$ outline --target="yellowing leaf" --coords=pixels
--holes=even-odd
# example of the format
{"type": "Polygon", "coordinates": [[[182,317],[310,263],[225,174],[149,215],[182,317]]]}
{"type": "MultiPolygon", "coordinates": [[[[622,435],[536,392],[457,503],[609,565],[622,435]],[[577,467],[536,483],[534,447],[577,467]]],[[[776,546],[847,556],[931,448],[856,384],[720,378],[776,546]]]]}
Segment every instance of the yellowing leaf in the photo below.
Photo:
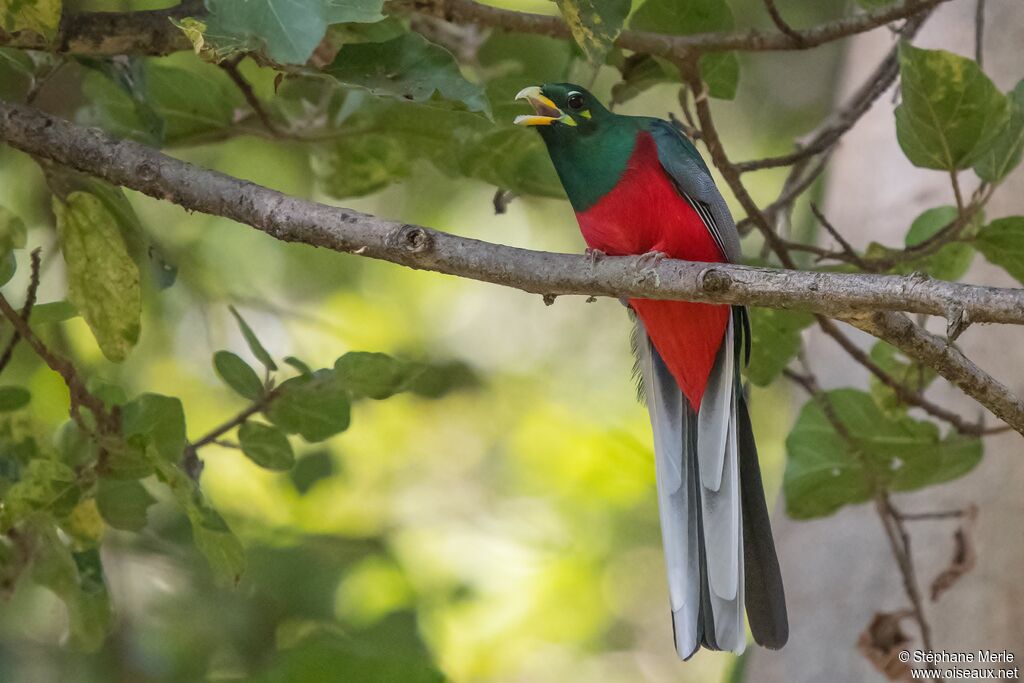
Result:
{"type": "Polygon", "coordinates": [[[558,7],[576,42],[593,65],[600,65],[621,31],[623,22],[628,14],[631,6],[631,0],[557,0],[558,7]]]}
{"type": "Polygon", "coordinates": [[[73,191],[64,202],[56,198],[53,202],[62,252],[67,266],[69,299],[81,313],[96,339],[102,352],[110,361],[123,361],[137,341],[140,332],[141,298],[139,270],[129,254],[115,218],[95,195],[73,191]]]}
{"type": "Polygon", "coordinates": [[[60,22],[62,7],[62,0],[0,0],[0,28],[9,34],[25,30],[35,32],[50,41],[54,38],[60,22]]]}

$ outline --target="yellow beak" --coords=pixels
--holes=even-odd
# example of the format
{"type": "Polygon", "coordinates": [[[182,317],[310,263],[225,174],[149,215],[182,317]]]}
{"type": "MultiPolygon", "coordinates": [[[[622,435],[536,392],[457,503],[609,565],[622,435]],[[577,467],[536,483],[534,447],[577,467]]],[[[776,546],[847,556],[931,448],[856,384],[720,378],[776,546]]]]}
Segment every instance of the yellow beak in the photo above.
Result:
{"type": "Polygon", "coordinates": [[[563,113],[551,99],[544,95],[539,86],[530,86],[521,90],[516,96],[516,100],[525,99],[534,108],[535,115],[519,115],[514,120],[514,125],[533,126],[544,126],[559,122],[572,126],[578,125],[572,117],[563,113]]]}

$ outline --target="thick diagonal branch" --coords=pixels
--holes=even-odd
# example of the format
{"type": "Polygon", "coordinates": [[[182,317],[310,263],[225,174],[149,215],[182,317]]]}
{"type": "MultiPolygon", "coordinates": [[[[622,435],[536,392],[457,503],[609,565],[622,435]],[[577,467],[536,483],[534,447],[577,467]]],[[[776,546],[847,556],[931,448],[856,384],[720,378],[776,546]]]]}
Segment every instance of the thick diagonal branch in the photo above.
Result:
{"type": "MultiPolygon", "coordinates": [[[[29,107],[0,102],[0,139],[19,149],[192,210],[222,216],[253,226],[276,238],[389,261],[397,264],[499,284],[545,295],[575,294],[637,297],[756,305],[807,310],[822,315],[847,319],[878,311],[905,311],[966,318],[973,322],[1024,323],[1024,291],[968,285],[910,277],[825,273],[667,260],[648,268],[639,268],[636,257],[606,258],[594,262],[585,256],[539,252],[493,244],[292,197],[261,186],[183,162],[138,143],[116,139],[96,129],[86,129],[29,107]]],[[[1024,406],[997,382],[984,391],[984,380],[965,358],[957,365],[937,356],[935,368],[1016,428],[1024,431],[1024,406]]]]}

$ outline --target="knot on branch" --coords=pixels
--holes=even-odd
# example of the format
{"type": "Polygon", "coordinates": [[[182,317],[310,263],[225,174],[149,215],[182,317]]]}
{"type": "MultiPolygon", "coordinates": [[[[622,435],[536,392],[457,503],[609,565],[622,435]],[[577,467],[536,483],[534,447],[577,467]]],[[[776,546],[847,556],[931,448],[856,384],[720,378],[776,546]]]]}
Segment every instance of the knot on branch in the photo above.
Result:
{"type": "Polygon", "coordinates": [[[395,246],[413,254],[417,254],[429,251],[433,248],[434,240],[427,230],[418,226],[408,225],[403,225],[395,231],[389,241],[395,246]]]}
{"type": "Polygon", "coordinates": [[[732,286],[734,282],[733,278],[727,273],[713,268],[709,268],[701,272],[698,278],[698,284],[703,291],[709,293],[720,293],[728,291],[732,286]]]}
{"type": "Polygon", "coordinates": [[[135,167],[135,175],[141,180],[148,183],[156,179],[157,175],[157,169],[155,165],[148,161],[143,161],[135,167]]]}

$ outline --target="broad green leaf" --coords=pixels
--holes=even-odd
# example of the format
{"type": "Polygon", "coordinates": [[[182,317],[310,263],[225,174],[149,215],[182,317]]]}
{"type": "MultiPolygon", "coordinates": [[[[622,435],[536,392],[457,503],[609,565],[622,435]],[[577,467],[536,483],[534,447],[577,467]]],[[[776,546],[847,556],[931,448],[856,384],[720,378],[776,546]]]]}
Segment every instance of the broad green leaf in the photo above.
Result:
{"type": "Polygon", "coordinates": [[[489,102],[481,87],[467,80],[462,74],[455,58],[445,49],[429,42],[418,33],[409,33],[392,40],[380,43],[351,44],[342,47],[332,64],[323,70],[344,85],[364,88],[375,95],[418,102],[433,102],[435,93],[446,100],[462,103],[470,112],[481,112],[490,116],[489,102]]]}
{"type": "Polygon", "coordinates": [[[26,226],[20,218],[4,206],[0,205],[0,254],[15,249],[20,249],[25,247],[27,234],[26,226]]]}
{"type": "Polygon", "coordinates": [[[312,376],[313,372],[311,368],[303,361],[293,356],[284,357],[284,362],[299,372],[300,374],[312,376]]]}
{"type": "Polygon", "coordinates": [[[49,528],[38,535],[38,546],[35,552],[32,575],[35,582],[53,591],[66,605],[72,645],[79,650],[94,651],[101,646],[111,625],[112,611],[98,550],[94,548],[83,552],[73,553],[61,540],[54,529],[49,528]]]}
{"type": "Polygon", "coordinates": [[[147,393],[139,396],[122,407],[122,431],[126,440],[131,440],[135,437],[142,437],[144,447],[151,446],[160,459],[169,463],[177,463],[182,456],[186,442],[185,415],[179,398],[147,393]]]}
{"type": "Polygon", "coordinates": [[[121,481],[104,479],[99,482],[96,500],[100,515],[113,528],[130,531],[139,531],[147,525],[147,510],[156,500],[138,480],[121,481]]]}
{"type": "Polygon", "coordinates": [[[556,0],[559,9],[574,39],[593,66],[602,64],[606,55],[621,31],[623,23],[631,8],[631,0],[556,0]]]}
{"type": "Polygon", "coordinates": [[[228,526],[221,515],[209,504],[196,484],[177,466],[168,462],[156,462],[158,477],[168,486],[186,513],[191,525],[194,541],[197,547],[206,558],[215,576],[220,582],[233,585],[238,583],[246,565],[245,551],[241,543],[228,526]]]}
{"type": "Polygon", "coordinates": [[[456,361],[442,363],[420,364],[402,388],[420,397],[431,399],[439,398],[455,390],[475,387],[480,384],[480,379],[473,369],[465,363],[456,361]]]}
{"type": "Polygon", "coordinates": [[[242,451],[248,458],[258,465],[267,469],[281,471],[286,471],[292,468],[295,463],[294,453],[287,437],[280,429],[259,422],[247,421],[238,429],[238,437],[242,451]]]}
{"type": "Polygon", "coordinates": [[[969,167],[985,156],[1009,119],[1009,101],[994,85],[974,61],[942,50],[923,50],[904,43],[900,47],[900,65],[902,102],[895,112],[897,136],[903,151],[913,164],[920,167],[950,171],[969,167]]]}
{"type": "Polygon", "coordinates": [[[12,250],[0,256],[0,286],[7,284],[15,274],[17,267],[17,260],[12,250]]]}
{"type": "Polygon", "coordinates": [[[62,13],[62,0],[0,0],[0,29],[7,33],[14,33],[22,31],[31,31],[49,40],[53,40],[56,36],[62,13]]]}
{"type": "Polygon", "coordinates": [[[229,309],[236,321],[250,350],[253,354],[269,371],[277,371],[277,366],[270,355],[263,346],[249,325],[233,306],[229,306],[229,309]]]}
{"type": "Polygon", "coordinates": [[[264,394],[263,384],[256,373],[247,363],[234,353],[224,350],[216,352],[213,357],[213,363],[216,371],[223,381],[237,393],[243,397],[254,401],[259,400],[264,394]]]}
{"type": "Polygon", "coordinates": [[[384,399],[402,390],[404,382],[409,379],[412,368],[409,364],[381,353],[359,352],[350,352],[336,359],[334,370],[337,376],[354,396],[364,396],[375,399],[384,399]]]}
{"type": "Polygon", "coordinates": [[[988,261],[1003,268],[1011,275],[1019,281],[1024,283],[1024,216],[1012,216],[995,220],[982,228],[975,239],[975,245],[988,261]]]}
{"type": "Polygon", "coordinates": [[[0,389],[0,412],[8,412],[17,410],[25,406],[30,402],[31,396],[29,391],[19,386],[2,386],[0,389]]]}
{"type": "MultiPolygon", "coordinates": [[[[725,0],[689,0],[683,3],[672,0],[646,0],[629,19],[631,29],[683,35],[728,30],[734,28],[734,19],[731,9],[725,0]]],[[[731,99],[735,96],[739,75],[739,63],[733,53],[703,55],[700,60],[700,71],[712,97],[731,99]]]]}
{"type": "Polygon", "coordinates": [[[212,48],[221,57],[236,51],[262,51],[272,60],[280,64],[304,64],[324,37],[328,26],[337,23],[370,23],[385,19],[380,10],[384,0],[248,0],[242,3],[235,0],[207,0],[206,30],[192,24],[186,33],[196,46],[195,32],[201,32],[204,47],[212,48]]]}
{"type": "Polygon", "coordinates": [[[1007,176],[1012,170],[1018,166],[1024,153],[1024,79],[1008,95],[1010,110],[1010,116],[1006,126],[999,134],[987,152],[974,165],[975,172],[982,179],[991,182],[998,182],[1007,176]]]}
{"type": "Polygon", "coordinates": [[[616,104],[625,103],[655,85],[679,80],[679,71],[672,63],[661,58],[645,54],[637,53],[626,57],[619,56],[615,62],[615,66],[619,69],[621,80],[612,87],[611,94],[611,103],[616,104]]]}
{"type": "Polygon", "coordinates": [[[749,308],[751,326],[751,351],[750,362],[746,369],[746,376],[754,385],[767,386],[779,375],[797,353],[801,345],[801,332],[814,321],[813,316],[804,312],[762,308],[749,308]]]}
{"type": "MultiPolygon", "coordinates": [[[[901,265],[896,272],[907,273],[915,271],[923,272],[934,278],[954,281],[960,279],[967,271],[974,257],[975,251],[970,244],[963,242],[954,242],[944,246],[933,254],[901,265]]],[[[910,247],[922,243],[955,220],[958,214],[956,207],[944,206],[927,210],[918,216],[913,222],[905,238],[905,246],[910,247]]]]}
{"type": "Polygon", "coordinates": [[[462,173],[467,176],[479,179],[501,188],[522,194],[563,198],[565,195],[541,138],[534,131],[519,127],[498,128],[467,140],[458,150],[458,160],[462,173]]]}
{"type": "Polygon", "coordinates": [[[67,267],[68,297],[82,314],[106,358],[116,362],[123,361],[138,339],[140,329],[141,295],[138,268],[129,255],[115,217],[95,195],[82,192],[72,192],[64,202],[55,197],[53,202],[61,248],[67,267]]]}
{"type": "Polygon", "coordinates": [[[884,414],[867,393],[852,389],[841,389],[825,393],[831,408],[852,439],[852,443],[837,432],[818,399],[812,399],[804,406],[786,443],[788,456],[783,486],[788,514],[793,518],[804,519],[831,514],[844,505],[864,502],[873,496],[877,487],[894,490],[913,490],[959,477],[974,467],[982,457],[980,440],[955,434],[942,439],[934,423],[884,414]]]}
{"type": "Polygon", "coordinates": [[[315,442],[322,441],[348,428],[350,420],[350,400],[344,384],[331,370],[320,370],[311,377],[302,376],[289,379],[280,386],[280,395],[275,398],[264,413],[271,422],[288,433],[301,435],[306,441],[315,442]]]}
{"type": "Polygon", "coordinates": [[[332,454],[328,451],[317,451],[299,458],[290,472],[289,476],[297,491],[301,494],[305,494],[319,481],[331,476],[335,471],[335,464],[332,454]]]}
{"type": "Polygon", "coordinates": [[[68,301],[63,300],[34,305],[31,315],[31,322],[33,325],[42,324],[51,324],[65,321],[80,316],[76,307],[68,301]]]}
{"type": "Polygon", "coordinates": [[[356,136],[343,136],[327,144],[316,146],[311,156],[312,167],[324,192],[337,199],[362,196],[376,192],[396,181],[408,177],[411,171],[411,165],[401,141],[387,134],[371,134],[356,136]]]}

